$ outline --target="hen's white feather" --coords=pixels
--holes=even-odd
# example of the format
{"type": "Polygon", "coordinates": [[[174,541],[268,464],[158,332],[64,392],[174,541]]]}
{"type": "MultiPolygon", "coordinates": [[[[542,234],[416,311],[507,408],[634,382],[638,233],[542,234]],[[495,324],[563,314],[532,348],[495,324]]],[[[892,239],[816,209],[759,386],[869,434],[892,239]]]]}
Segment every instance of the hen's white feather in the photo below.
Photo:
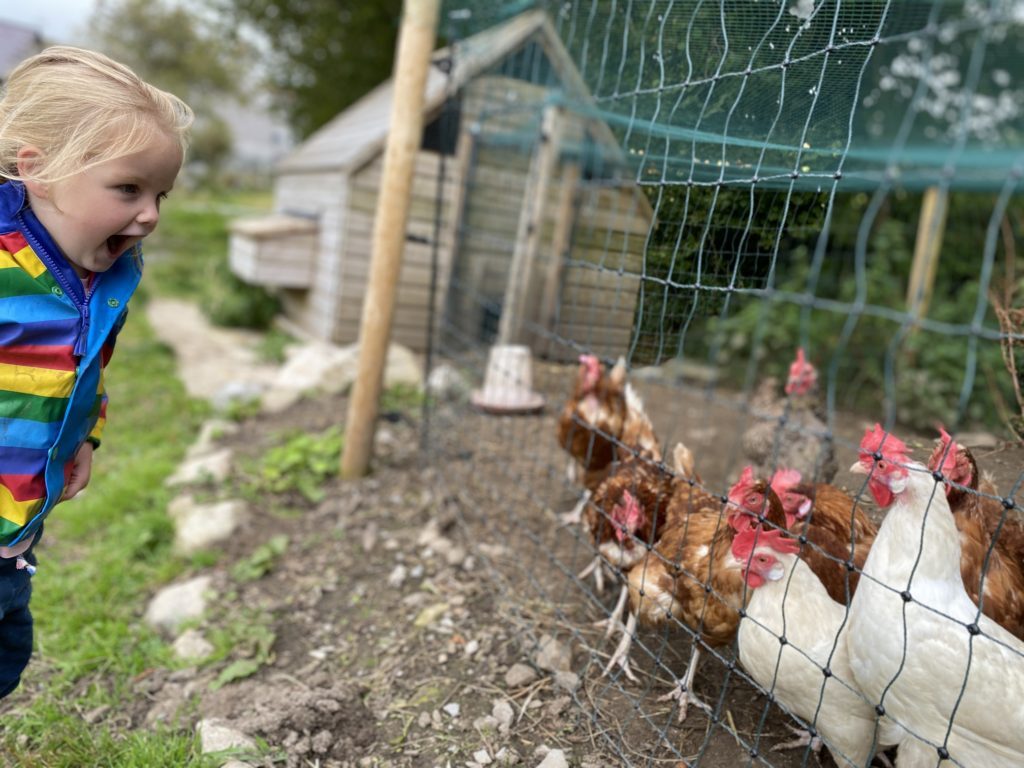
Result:
{"type": "Polygon", "coordinates": [[[760,686],[771,691],[782,706],[816,729],[840,766],[865,766],[873,753],[898,741],[897,729],[885,721],[879,722],[873,707],[856,687],[847,654],[844,628],[846,607],[832,600],[819,579],[803,561],[791,554],[782,554],[768,550],[784,567],[783,577],[754,589],[738,632],[740,661],[760,686]],[[778,639],[783,636],[788,640],[784,646],[778,639]],[[827,668],[831,673],[828,678],[822,671],[827,668]]]}
{"type": "Polygon", "coordinates": [[[964,589],[960,573],[960,540],[946,497],[928,470],[911,462],[905,488],[898,492],[874,542],[850,608],[847,643],[854,680],[871,702],[881,702],[887,715],[904,727],[915,742],[906,747],[907,756],[931,749],[934,762],[943,744],[955,765],[1018,768],[1024,764],[1024,643],[980,613],[964,589]],[[975,623],[982,633],[973,636],[966,627],[975,623]],[[907,591],[912,599],[907,603],[901,595],[907,591]]]}

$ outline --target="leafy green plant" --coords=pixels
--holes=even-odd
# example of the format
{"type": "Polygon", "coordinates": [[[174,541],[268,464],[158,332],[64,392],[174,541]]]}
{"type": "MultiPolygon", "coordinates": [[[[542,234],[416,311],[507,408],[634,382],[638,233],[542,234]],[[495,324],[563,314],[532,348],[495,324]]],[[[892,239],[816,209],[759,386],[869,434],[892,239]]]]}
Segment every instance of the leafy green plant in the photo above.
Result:
{"type": "MultiPolygon", "coordinates": [[[[277,635],[263,622],[235,626],[237,630],[244,625],[243,631],[232,633],[231,652],[236,658],[225,666],[210,686],[212,690],[216,690],[234,681],[248,677],[258,672],[261,667],[273,661],[272,649],[277,635]]],[[[219,641],[224,642],[222,636],[219,641]]]]}
{"type": "Polygon", "coordinates": [[[294,344],[295,340],[292,336],[277,328],[271,328],[262,337],[257,348],[260,358],[268,362],[278,364],[283,363],[286,359],[285,352],[288,346],[294,344]]]}
{"type": "Polygon", "coordinates": [[[301,433],[292,436],[283,444],[273,448],[262,458],[257,471],[256,488],[257,492],[282,493],[296,491],[311,502],[315,503],[323,499],[322,484],[338,474],[343,438],[340,427],[334,426],[318,434],[301,433]]]}
{"type": "Polygon", "coordinates": [[[248,557],[237,562],[231,570],[232,577],[238,582],[248,582],[257,580],[272,570],[276,563],[286,551],[290,540],[286,535],[280,534],[274,536],[267,542],[259,547],[248,557]]]}
{"type": "Polygon", "coordinates": [[[418,385],[406,383],[399,383],[388,388],[382,392],[380,402],[380,412],[397,412],[408,413],[415,412],[423,406],[425,394],[418,385]]]}

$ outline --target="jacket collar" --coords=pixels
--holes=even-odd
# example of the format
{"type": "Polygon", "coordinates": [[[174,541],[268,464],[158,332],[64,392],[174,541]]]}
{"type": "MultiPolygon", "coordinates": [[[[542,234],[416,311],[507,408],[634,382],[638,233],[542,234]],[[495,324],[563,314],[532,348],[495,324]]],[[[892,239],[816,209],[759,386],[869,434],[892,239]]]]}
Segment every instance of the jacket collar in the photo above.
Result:
{"type": "Polygon", "coordinates": [[[0,186],[0,217],[4,220],[13,221],[24,236],[38,257],[66,291],[71,291],[71,297],[80,305],[85,302],[85,290],[79,277],[50,234],[38,219],[29,205],[27,193],[24,184],[18,181],[8,181],[0,186]]]}

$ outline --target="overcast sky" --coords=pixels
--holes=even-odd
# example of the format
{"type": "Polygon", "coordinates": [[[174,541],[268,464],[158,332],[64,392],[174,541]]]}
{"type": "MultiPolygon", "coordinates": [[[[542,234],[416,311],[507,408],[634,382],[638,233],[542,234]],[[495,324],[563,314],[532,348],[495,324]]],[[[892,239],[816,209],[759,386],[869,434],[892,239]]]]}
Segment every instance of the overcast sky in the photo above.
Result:
{"type": "Polygon", "coordinates": [[[95,6],[95,0],[4,0],[0,6],[0,20],[9,21],[33,28],[40,32],[48,42],[67,43],[81,42],[80,35],[95,6]]]}

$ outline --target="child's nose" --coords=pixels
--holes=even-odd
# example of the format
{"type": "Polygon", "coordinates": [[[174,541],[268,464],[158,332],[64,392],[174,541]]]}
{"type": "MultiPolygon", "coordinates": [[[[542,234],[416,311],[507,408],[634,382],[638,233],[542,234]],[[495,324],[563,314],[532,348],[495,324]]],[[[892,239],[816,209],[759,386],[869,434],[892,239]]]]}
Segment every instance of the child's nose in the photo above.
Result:
{"type": "Polygon", "coordinates": [[[157,225],[159,218],[159,205],[155,202],[146,205],[141,209],[136,218],[138,223],[151,229],[157,225]]]}

